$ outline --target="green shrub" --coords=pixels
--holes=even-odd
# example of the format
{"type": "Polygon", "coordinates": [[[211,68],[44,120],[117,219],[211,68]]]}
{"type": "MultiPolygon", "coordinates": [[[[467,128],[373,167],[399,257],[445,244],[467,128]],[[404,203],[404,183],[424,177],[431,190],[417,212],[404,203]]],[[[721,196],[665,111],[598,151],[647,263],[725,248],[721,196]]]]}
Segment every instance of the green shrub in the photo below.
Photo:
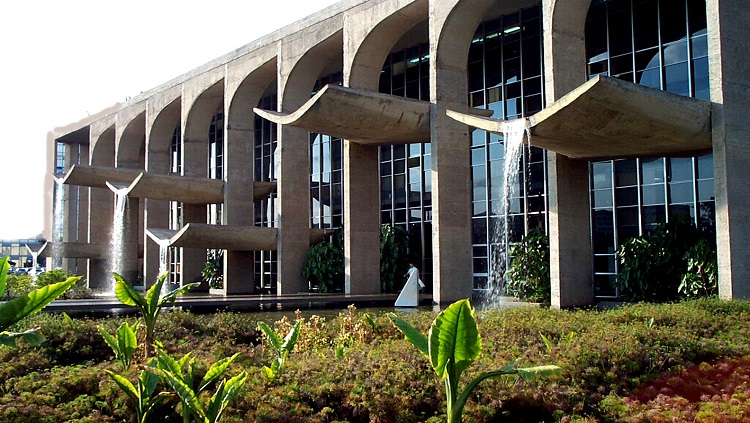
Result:
{"type": "Polygon", "coordinates": [[[302,276],[308,280],[313,287],[317,287],[318,291],[323,293],[330,292],[343,291],[344,285],[345,269],[343,235],[343,229],[341,228],[335,232],[330,241],[324,241],[314,245],[308,251],[303,267],[302,276]]]}
{"type": "Polygon", "coordinates": [[[0,299],[0,300],[5,301],[22,295],[26,295],[33,290],[33,278],[29,275],[8,275],[6,281],[7,286],[5,294],[0,299]]]}
{"type": "Polygon", "coordinates": [[[512,260],[509,268],[505,275],[506,293],[524,300],[540,302],[549,302],[551,294],[549,254],[549,238],[539,231],[533,231],[523,237],[521,242],[513,246],[511,250],[512,260]]]}
{"type": "Polygon", "coordinates": [[[408,234],[402,227],[385,224],[380,227],[380,270],[381,292],[386,293],[396,292],[403,284],[403,276],[408,271],[409,258],[407,254],[408,240],[408,234]]]}
{"type": "Polygon", "coordinates": [[[619,290],[622,298],[634,301],[651,301],[660,302],[678,299],[678,289],[683,281],[683,277],[688,271],[688,254],[699,242],[703,235],[690,220],[675,218],[669,222],[660,224],[647,236],[632,238],[623,243],[617,250],[617,256],[621,265],[620,271],[616,279],[615,285],[619,290]]]}
{"type": "Polygon", "coordinates": [[[684,298],[691,299],[718,295],[718,284],[717,257],[715,251],[706,240],[699,240],[698,243],[689,249],[686,255],[687,263],[687,270],[683,277],[677,292],[684,298]]]}
{"type": "Polygon", "coordinates": [[[215,289],[223,289],[224,250],[214,249],[209,249],[207,253],[207,260],[201,272],[202,277],[204,281],[208,282],[210,288],[215,289]]]}

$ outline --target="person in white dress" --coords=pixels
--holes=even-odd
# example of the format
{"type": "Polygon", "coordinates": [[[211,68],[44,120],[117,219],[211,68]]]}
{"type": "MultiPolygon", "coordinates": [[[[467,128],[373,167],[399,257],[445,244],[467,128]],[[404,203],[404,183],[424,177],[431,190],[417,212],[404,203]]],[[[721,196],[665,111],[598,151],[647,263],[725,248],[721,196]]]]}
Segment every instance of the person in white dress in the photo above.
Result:
{"type": "Polygon", "coordinates": [[[408,279],[395,303],[395,307],[414,307],[418,306],[419,296],[419,290],[424,287],[424,283],[419,278],[419,274],[418,270],[413,263],[409,263],[409,271],[403,276],[408,279]]]}

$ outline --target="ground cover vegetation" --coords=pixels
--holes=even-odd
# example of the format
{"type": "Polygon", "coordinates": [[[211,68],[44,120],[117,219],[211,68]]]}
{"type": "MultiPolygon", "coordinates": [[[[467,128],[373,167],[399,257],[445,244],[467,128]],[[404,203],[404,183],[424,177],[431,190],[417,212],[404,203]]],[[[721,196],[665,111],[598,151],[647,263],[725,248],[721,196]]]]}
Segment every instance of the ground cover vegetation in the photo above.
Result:
{"type": "MultiPolygon", "coordinates": [[[[124,321],[136,328],[138,340],[143,338],[145,330],[138,316],[101,319],[75,318],[43,313],[34,315],[10,329],[18,331],[43,326],[47,341],[36,347],[20,341],[16,347],[0,347],[0,422],[136,422],[135,402],[104,370],[121,375],[135,385],[144,372],[164,376],[153,360],[170,362],[173,386],[192,385],[192,396],[184,388],[181,397],[163,383],[153,392],[174,392],[150,408],[147,421],[211,421],[212,400],[222,388],[219,378],[201,389],[207,374],[214,374],[217,363],[226,364],[224,381],[241,377],[244,386],[233,391],[233,401],[223,403],[221,422],[433,422],[446,421],[445,384],[434,372],[432,362],[408,342],[387,316],[362,313],[351,307],[335,318],[293,316],[266,324],[280,337],[298,326],[296,346],[288,354],[282,369],[270,380],[263,372],[280,354],[257,327],[264,315],[223,313],[197,315],[182,311],[164,311],[155,323],[155,337],[161,341],[155,358],[146,359],[143,343],[139,343],[128,368],[99,332],[115,334],[124,321]]],[[[564,311],[532,307],[477,312],[475,318],[482,338],[482,354],[463,370],[461,391],[469,381],[521,359],[524,366],[557,365],[565,370],[559,378],[528,381],[513,375],[485,380],[467,397],[462,421],[565,422],[607,422],[684,421],[723,422],[746,421],[750,410],[750,389],[748,385],[750,354],[750,302],[706,299],[659,305],[637,304],[610,311],[564,311]]],[[[432,311],[398,315],[401,319],[424,335],[436,319],[432,311]]]]}

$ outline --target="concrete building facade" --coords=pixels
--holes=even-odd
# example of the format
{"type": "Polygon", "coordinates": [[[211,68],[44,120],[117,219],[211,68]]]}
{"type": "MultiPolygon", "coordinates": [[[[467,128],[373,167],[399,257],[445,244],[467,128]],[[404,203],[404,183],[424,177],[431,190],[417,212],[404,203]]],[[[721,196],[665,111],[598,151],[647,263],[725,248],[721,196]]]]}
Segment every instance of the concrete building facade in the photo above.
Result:
{"type": "Polygon", "coordinates": [[[750,199],[742,187],[750,126],[741,109],[750,102],[750,66],[743,60],[750,23],[742,0],[345,0],[88,119],[54,131],[49,138],[50,173],[64,180],[55,189],[49,177],[47,238],[59,244],[64,266],[87,274],[92,287],[102,285],[112,267],[107,255],[113,230],[115,193],[128,196],[120,268],[127,278],[152,281],[167,268],[173,284],[199,280],[208,249],[224,250],[224,293],[295,293],[311,289],[300,273],[308,248],[333,229],[344,226],[346,293],[379,293],[379,225],[389,222],[410,233],[409,254],[418,264],[436,303],[447,303],[490,287],[504,267],[507,247],[534,228],[549,233],[551,246],[552,304],[557,307],[591,304],[597,299],[618,296],[610,284],[618,269],[613,252],[622,242],[678,215],[689,216],[699,227],[716,233],[721,297],[748,297],[750,199]],[[505,122],[523,120],[530,140],[518,158],[518,181],[506,187],[505,122]],[[63,190],[65,207],[54,222],[53,191],[63,190]]]}

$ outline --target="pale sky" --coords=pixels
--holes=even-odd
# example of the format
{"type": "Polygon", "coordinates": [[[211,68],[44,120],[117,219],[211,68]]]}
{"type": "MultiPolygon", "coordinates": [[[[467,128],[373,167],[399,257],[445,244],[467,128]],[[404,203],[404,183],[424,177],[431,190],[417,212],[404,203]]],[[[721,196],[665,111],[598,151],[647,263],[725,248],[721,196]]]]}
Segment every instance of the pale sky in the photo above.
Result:
{"type": "Polygon", "coordinates": [[[284,0],[270,1],[248,0],[215,0],[208,2],[165,0],[130,0],[118,2],[102,0],[25,0],[0,2],[0,144],[3,152],[0,167],[0,178],[5,188],[0,210],[0,239],[31,238],[43,231],[43,185],[47,167],[45,147],[47,132],[56,127],[70,124],[169,80],[280,28],[334,4],[338,0],[284,0]]]}

